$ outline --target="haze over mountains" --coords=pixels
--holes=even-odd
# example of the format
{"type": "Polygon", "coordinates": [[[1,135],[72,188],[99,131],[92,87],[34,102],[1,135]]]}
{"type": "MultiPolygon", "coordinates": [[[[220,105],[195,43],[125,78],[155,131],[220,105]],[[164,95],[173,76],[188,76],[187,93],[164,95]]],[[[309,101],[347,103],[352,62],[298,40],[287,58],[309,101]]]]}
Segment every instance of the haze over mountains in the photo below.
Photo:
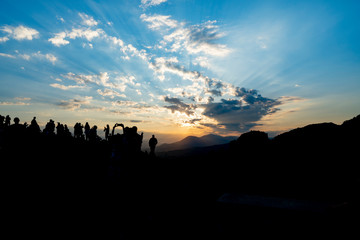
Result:
{"type": "Polygon", "coordinates": [[[165,152],[179,150],[187,149],[191,148],[206,147],[216,145],[226,144],[233,140],[237,138],[236,136],[232,136],[224,137],[217,135],[213,134],[209,134],[201,137],[189,136],[177,142],[172,143],[168,144],[166,143],[159,146],[156,149],[157,152],[165,152]]]}
{"type": "Polygon", "coordinates": [[[278,135],[271,139],[269,139],[266,133],[257,131],[251,131],[243,134],[239,137],[224,137],[212,134],[207,135],[200,137],[189,136],[180,141],[169,144],[161,144],[155,151],[162,157],[184,157],[197,156],[208,153],[210,151],[227,151],[231,143],[243,149],[253,145],[253,147],[266,142],[274,146],[279,145],[285,146],[290,149],[294,147],[298,148],[301,146],[310,149],[321,147],[326,148],[338,146],[346,141],[351,145],[351,143],[356,142],[356,138],[360,135],[360,114],[358,116],[344,122],[343,124],[339,125],[329,122],[312,124],[293,129],[278,135]]]}

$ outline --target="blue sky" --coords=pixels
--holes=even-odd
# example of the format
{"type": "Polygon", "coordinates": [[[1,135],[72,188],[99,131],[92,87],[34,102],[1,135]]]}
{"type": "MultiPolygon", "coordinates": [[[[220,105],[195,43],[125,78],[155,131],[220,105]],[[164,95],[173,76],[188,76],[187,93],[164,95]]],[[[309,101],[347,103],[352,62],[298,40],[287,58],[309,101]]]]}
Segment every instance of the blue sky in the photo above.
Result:
{"type": "Polygon", "coordinates": [[[35,115],[42,126],[51,118],[72,126],[77,122],[87,122],[101,126],[120,122],[130,126],[137,125],[140,130],[149,134],[156,133],[166,142],[188,135],[200,135],[211,133],[226,135],[236,135],[251,130],[262,130],[274,134],[310,123],[328,121],[339,123],[360,113],[360,18],[358,14],[360,7],[359,1],[238,1],[234,0],[208,1],[193,0],[91,1],[2,1],[0,11],[0,115],[18,116],[23,121],[30,122],[35,115]]]}

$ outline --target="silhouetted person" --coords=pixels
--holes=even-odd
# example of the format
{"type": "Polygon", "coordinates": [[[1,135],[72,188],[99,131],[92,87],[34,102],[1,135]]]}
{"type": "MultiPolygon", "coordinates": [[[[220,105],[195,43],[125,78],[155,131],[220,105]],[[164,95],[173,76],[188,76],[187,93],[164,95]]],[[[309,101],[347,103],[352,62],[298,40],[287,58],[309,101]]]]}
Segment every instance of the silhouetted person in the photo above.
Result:
{"type": "Polygon", "coordinates": [[[82,127],[81,123],[76,123],[74,127],[74,138],[78,138],[83,139],[83,125],[82,127]]]}
{"type": "Polygon", "coordinates": [[[9,115],[7,115],[5,119],[5,125],[6,127],[10,126],[11,122],[11,119],[9,115]]]}
{"type": "Polygon", "coordinates": [[[26,130],[25,126],[19,123],[20,121],[21,120],[17,117],[15,117],[13,121],[14,121],[14,124],[10,125],[7,129],[7,140],[12,144],[18,143],[24,140],[23,138],[25,134],[25,130],[26,130]]]}
{"type": "Polygon", "coordinates": [[[36,117],[33,117],[32,122],[31,120],[31,125],[37,125],[36,117]]]}
{"type": "Polygon", "coordinates": [[[64,125],[59,122],[58,123],[58,124],[56,128],[57,132],[57,135],[60,136],[64,136],[65,134],[65,132],[64,125]]]}
{"type": "Polygon", "coordinates": [[[0,127],[3,127],[4,126],[4,122],[5,118],[4,116],[0,115],[0,127]]]}
{"type": "Polygon", "coordinates": [[[13,121],[14,121],[14,124],[11,126],[20,126],[19,121],[20,123],[20,119],[17,117],[15,117],[13,121]]]}
{"type": "Polygon", "coordinates": [[[28,128],[27,127],[27,131],[31,134],[29,135],[36,135],[40,133],[41,131],[39,126],[36,120],[36,116],[35,118],[34,116],[28,128]]]}
{"type": "Polygon", "coordinates": [[[110,129],[109,125],[107,124],[106,128],[105,126],[104,128],[105,136],[105,140],[108,140],[110,129]]]}
{"type": "Polygon", "coordinates": [[[155,135],[152,135],[152,139],[151,137],[149,141],[150,152],[150,156],[155,156],[155,148],[158,142],[156,138],[155,139],[155,135]]]}
{"type": "Polygon", "coordinates": [[[89,141],[92,141],[93,142],[97,140],[97,127],[95,124],[90,130],[88,136],[89,134],[89,141]]]}
{"type": "Polygon", "coordinates": [[[64,132],[65,136],[70,137],[72,136],[70,131],[69,130],[67,125],[65,123],[64,128],[64,132]]]}
{"type": "Polygon", "coordinates": [[[47,135],[55,135],[55,124],[53,120],[51,118],[48,123],[47,123],[43,132],[47,135]]]}
{"type": "Polygon", "coordinates": [[[89,138],[90,132],[91,128],[90,130],[90,126],[87,121],[84,128],[85,132],[85,138],[88,142],[89,138]]]}
{"type": "Polygon", "coordinates": [[[5,129],[4,125],[5,126],[4,122],[5,118],[4,116],[0,115],[0,151],[4,143],[5,137],[4,135],[5,129]]]}

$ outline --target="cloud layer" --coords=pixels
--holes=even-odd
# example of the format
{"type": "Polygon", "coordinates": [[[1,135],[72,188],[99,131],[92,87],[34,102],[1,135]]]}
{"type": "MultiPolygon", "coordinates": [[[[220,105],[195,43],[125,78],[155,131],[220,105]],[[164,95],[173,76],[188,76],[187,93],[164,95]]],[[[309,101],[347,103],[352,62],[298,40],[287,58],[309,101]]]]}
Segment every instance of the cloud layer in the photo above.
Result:
{"type": "Polygon", "coordinates": [[[0,37],[0,43],[5,42],[11,39],[14,39],[19,41],[24,40],[32,40],[35,38],[39,38],[39,32],[36,30],[32,28],[27,27],[22,25],[20,25],[16,27],[12,26],[3,26],[0,30],[6,34],[6,36],[0,37]]]}
{"type": "MultiPolygon", "coordinates": [[[[158,121],[169,126],[185,126],[219,133],[234,132],[244,132],[260,124],[260,120],[278,111],[283,103],[282,98],[274,99],[261,96],[258,90],[243,88],[227,81],[212,72],[211,59],[221,60],[230,57],[234,50],[226,44],[227,35],[217,20],[209,20],[195,24],[176,20],[173,16],[149,13],[149,9],[166,2],[165,0],[141,0],[141,12],[135,20],[154,34],[146,43],[115,30],[116,23],[109,22],[105,17],[100,20],[83,12],[76,13],[73,20],[56,16],[57,23],[63,26],[47,34],[42,34],[44,41],[52,51],[31,51],[18,50],[8,53],[0,53],[1,58],[20,60],[27,63],[33,60],[47,61],[56,67],[47,80],[51,79],[55,82],[46,82],[47,87],[58,94],[58,99],[51,102],[61,109],[71,111],[97,111],[118,116],[123,115],[133,122],[146,123],[158,121]],[[60,55],[70,49],[76,53],[69,53],[69,62],[64,63],[60,55]],[[78,64],[79,54],[86,50],[88,54],[83,56],[87,64],[78,64]],[[113,61],[109,65],[108,58],[113,61]]],[[[0,43],[5,44],[11,39],[19,41],[40,38],[40,33],[34,29],[20,25],[16,27],[4,25],[0,30],[3,34],[0,38],[0,43]]],[[[2,101],[0,105],[27,105],[27,101],[2,101]]],[[[258,44],[266,48],[264,39],[258,38],[258,44]]]]}

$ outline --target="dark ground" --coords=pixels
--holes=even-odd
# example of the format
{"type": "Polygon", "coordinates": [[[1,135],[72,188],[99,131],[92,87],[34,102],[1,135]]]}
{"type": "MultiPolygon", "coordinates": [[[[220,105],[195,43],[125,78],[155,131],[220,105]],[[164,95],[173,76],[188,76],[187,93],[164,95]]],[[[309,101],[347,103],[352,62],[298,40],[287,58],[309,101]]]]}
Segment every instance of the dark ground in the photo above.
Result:
{"type": "Polygon", "coordinates": [[[169,159],[151,157],[142,152],[113,155],[113,145],[109,142],[89,142],[79,139],[39,135],[29,138],[8,139],[0,150],[2,183],[1,206],[2,228],[15,237],[95,237],[106,238],[112,236],[119,239],[238,239],[245,236],[306,237],[340,237],[345,240],[349,234],[359,235],[360,180],[358,151],[360,134],[358,124],[345,123],[340,127],[327,124],[299,129],[269,141],[262,132],[251,132],[243,135],[226,149],[210,150],[203,154],[169,159]]]}

